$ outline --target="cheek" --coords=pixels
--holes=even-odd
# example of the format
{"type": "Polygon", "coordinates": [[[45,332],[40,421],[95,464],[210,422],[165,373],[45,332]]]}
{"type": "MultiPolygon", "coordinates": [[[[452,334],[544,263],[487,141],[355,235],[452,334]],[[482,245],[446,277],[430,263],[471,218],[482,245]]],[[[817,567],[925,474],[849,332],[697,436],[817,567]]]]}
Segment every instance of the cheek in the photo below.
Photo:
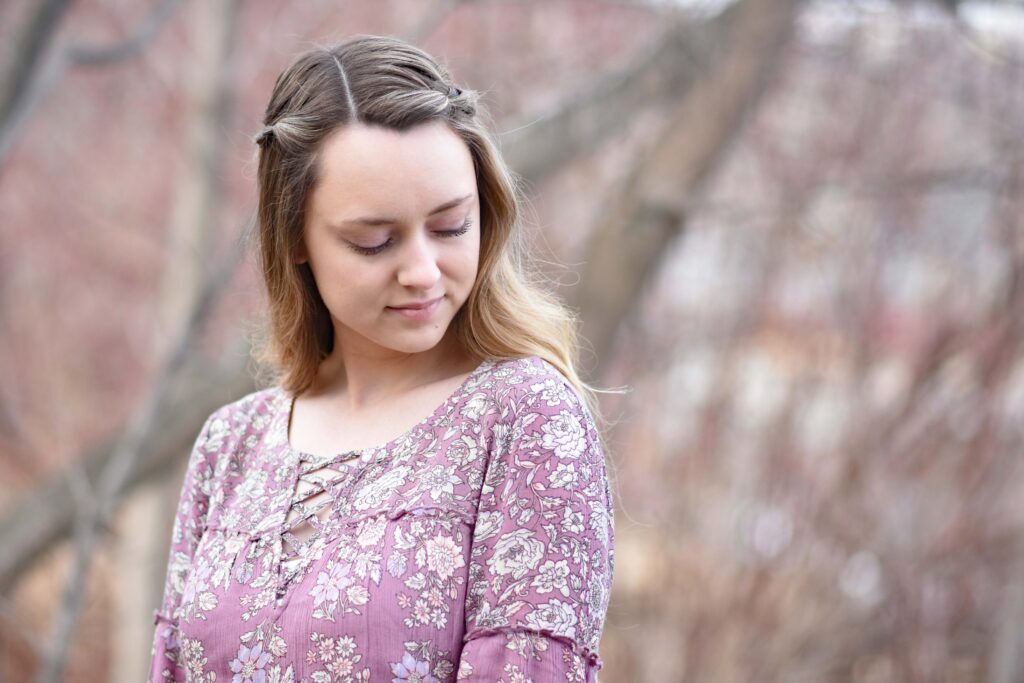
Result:
{"type": "Polygon", "coordinates": [[[369,268],[357,259],[349,258],[344,254],[335,252],[326,257],[321,254],[319,258],[310,259],[318,289],[326,304],[331,308],[348,310],[358,308],[360,303],[376,301],[377,297],[374,293],[381,290],[379,269],[369,268]]]}
{"type": "Polygon", "coordinates": [[[467,246],[466,250],[460,253],[459,268],[462,275],[467,278],[474,279],[477,273],[479,263],[480,251],[480,245],[479,232],[474,234],[474,238],[467,246]]]}
{"type": "Polygon", "coordinates": [[[459,283],[463,289],[468,290],[472,285],[476,277],[478,256],[476,251],[470,250],[454,255],[449,264],[449,271],[451,278],[459,283]]]}

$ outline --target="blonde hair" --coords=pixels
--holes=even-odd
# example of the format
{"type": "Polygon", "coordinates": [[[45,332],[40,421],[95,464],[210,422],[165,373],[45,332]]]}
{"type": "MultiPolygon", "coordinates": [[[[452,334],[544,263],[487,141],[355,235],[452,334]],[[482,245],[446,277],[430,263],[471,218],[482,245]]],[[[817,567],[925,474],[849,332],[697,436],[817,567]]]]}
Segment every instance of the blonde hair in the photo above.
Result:
{"type": "Polygon", "coordinates": [[[519,180],[507,166],[486,128],[477,92],[457,88],[447,70],[419,48],[393,37],[357,36],[340,44],[312,49],[298,56],[277,78],[258,136],[258,203],[256,233],[257,257],[268,295],[267,327],[254,346],[254,356],[288,392],[299,393],[313,382],[320,362],[332,351],[334,328],[307,264],[295,264],[292,257],[302,238],[306,197],[317,181],[320,144],[336,128],[354,122],[402,131],[425,122],[444,120],[468,147],[475,165],[481,212],[480,258],[477,278],[466,301],[452,320],[453,333],[466,352],[480,359],[506,359],[537,355],[555,366],[577,390],[600,426],[604,424],[595,395],[598,390],[581,379],[577,371],[579,344],[577,316],[541,285],[539,274],[526,269],[519,180]]]}

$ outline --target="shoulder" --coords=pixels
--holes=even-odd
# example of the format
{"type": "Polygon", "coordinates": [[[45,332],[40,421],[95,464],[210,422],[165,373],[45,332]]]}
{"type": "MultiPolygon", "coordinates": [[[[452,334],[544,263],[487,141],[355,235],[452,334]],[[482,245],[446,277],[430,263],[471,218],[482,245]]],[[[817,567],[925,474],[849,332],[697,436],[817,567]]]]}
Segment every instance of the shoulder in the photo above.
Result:
{"type": "Polygon", "coordinates": [[[530,410],[548,413],[570,412],[588,421],[593,420],[590,412],[575,386],[554,364],[539,356],[534,355],[503,362],[507,368],[507,405],[517,414],[530,410]]]}
{"type": "Polygon", "coordinates": [[[214,414],[220,413],[222,416],[236,419],[245,416],[255,416],[271,411],[287,398],[285,393],[278,385],[273,387],[256,390],[220,407],[214,414]]]}
{"type": "MultiPolygon", "coordinates": [[[[259,441],[272,423],[281,401],[287,399],[278,387],[254,391],[217,408],[208,415],[196,438],[188,466],[189,475],[195,482],[216,479],[228,468],[233,455],[240,453],[242,449],[259,441]]],[[[203,484],[207,491],[209,485],[203,484]]]]}
{"type": "Polygon", "coordinates": [[[489,375],[495,379],[503,393],[508,395],[510,400],[515,401],[532,394],[561,387],[575,394],[575,390],[571,383],[554,364],[537,355],[493,361],[493,367],[489,375]]]}
{"type": "Polygon", "coordinates": [[[535,355],[526,357],[500,361],[492,372],[501,379],[501,393],[496,398],[502,418],[499,422],[499,429],[508,430],[510,438],[520,438],[528,432],[536,433],[561,432],[574,434],[581,446],[600,447],[600,439],[592,413],[574,385],[555,365],[543,358],[535,355]]]}
{"type": "Polygon", "coordinates": [[[199,436],[216,448],[234,437],[244,437],[254,432],[262,432],[268,425],[287,400],[287,395],[277,386],[254,391],[215,409],[207,418],[199,436]]]}

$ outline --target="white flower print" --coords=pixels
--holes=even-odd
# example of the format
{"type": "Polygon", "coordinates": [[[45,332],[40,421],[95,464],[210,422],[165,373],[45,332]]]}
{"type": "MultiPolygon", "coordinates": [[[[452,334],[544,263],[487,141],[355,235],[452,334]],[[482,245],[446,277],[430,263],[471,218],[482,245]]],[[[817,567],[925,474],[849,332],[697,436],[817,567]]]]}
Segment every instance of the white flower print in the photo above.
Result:
{"type": "Polygon", "coordinates": [[[455,485],[459,484],[460,480],[455,474],[455,468],[439,464],[429,468],[423,473],[419,490],[428,491],[434,503],[440,500],[450,500],[454,492],[455,485]]]}
{"type": "Polygon", "coordinates": [[[428,663],[424,661],[419,661],[414,658],[412,654],[407,652],[403,654],[402,661],[390,664],[395,677],[391,683],[437,683],[437,679],[429,673],[428,663]]]}
{"type": "Polygon", "coordinates": [[[399,553],[410,551],[416,567],[422,570],[406,576],[403,582],[410,592],[399,592],[396,597],[396,605],[408,614],[403,622],[410,627],[430,624],[442,630],[448,622],[451,609],[451,601],[459,596],[459,586],[465,585],[466,577],[458,571],[466,566],[464,544],[465,536],[452,522],[441,517],[432,516],[412,521],[407,532],[403,533],[396,529],[395,551],[399,553]]]}
{"type": "Polygon", "coordinates": [[[203,556],[198,559],[194,568],[189,574],[182,595],[182,602],[187,605],[193,602],[198,594],[206,591],[208,585],[208,581],[212,573],[212,569],[206,557],[203,556]]]}
{"type": "Polygon", "coordinates": [[[348,587],[346,594],[349,603],[357,606],[366,604],[369,600],[369,594],[368,590],[365,586],[357,585],[353,585],[348,587]]]}
{"type": "Polygon", "coordinates": [[[570,571],[567,560],[556,561],[548,560],[538,569],[538,573],[531,585],[536,588],[538,593],[543,594],[550,593],[557,590],[564,596],[569,596],[569,589],[567,580],[570,571]]]}
{"type": "Polygon", "coordinates": [[[539,633],[528,631],[514,631],[506,634],[508,641],[505,646],[508,650],[516,652],[526,659],[540,660],[542,655],[549,650],[550,643],[547,637],[539,633]]]}
{"type": "Polygon", "coordinates": [[[536,609],[526,617],[526,625],[540,629],[548,629],[555,633],[572,638],[576,637],[577,616],[573,604],[554,598],[549,602],[537,605],[536,609]]]}
{"type": "Polygon", "coordinates": [[[463,404],[460,412],[462,417],[474,421],[478,420],[486,411],[490,403],[486,395],[477,393],[470,398],[463,404]]]}
{"type": "Polygon", "coordinates": [[[561,523],[561,527],[564,532],[571,534],[577,534],[583,531],[584,527],[584,519],[582,513],[574,510],[567,506],[564,509],[563,518],[561,523]]]}
{"type": "Polygon", "coordinates": [[[247,540],[246,536],[240,533],[235,533],[228,537],[225,541],[224,549],[226,554],[230,557],[234,557],[246,544],[247,540]]]}
{"type": "Polygon", "coordinates": [[[363,655],[359,653],[356,641],[352,636],[345,635],[334,638],[315,631],[310,634],[310,639],[315,646],[306,652],[306,661],[310,664],[324,666],[322,670],[312,672],[312,680],[316,683],[320,681],[327,683],[334,681],[369,681],[369,669],[365,668],[357,671],[356,668],[363,659],[363,655]]]}
{"type": "Polygon", "coordinates": [[[503,678],[501,683],[533,683],[532,679],[527,678],[520,668],[516,665],[511,663],[505,663],[502,673],[507,674],[508,678],[503,678]]]}
{"type": "Polygon", "coordinates": [[[528,572],[537,566],[544,554],[544,546],[529,529],[518,529],[500,538],[495,545],[494,553],[487,561],[489,568],[495,573],[501,575],[507,575],[511,574],[514,579],[520,579],[528,572]]]}
{"type": "Polygon", "coordinates": [[[225,511],[221,518],[222,523],[227,526],[232,528],[237,527],[243,524],[243,518],[240,512],[235,509],[230,509],[232,510],[225,511]]]}
{"type": "Polygon", "coordinates": [[[547,407],[554,407],[559,405],[566,399],[566,393],[564,388],[560,383],[553,379],[548,379],[543,382],[530,385],[531,392],[540,393],[540,398],[547,407]]]}
{"type": "Polygon", "coordinates": [[[235,489],[235,493],[241,497],[251,499],[257,499],[263,497],[268,476],[266,471],[259,470],[244,479],[242,483],[235,489]]]}
{"type": "Polygon", "coordinates": [[[182,593],[181,609],[183,617],[187,619],[206,619],[205,613],[211,611],[217,607],[218,601],[216,595],[208,590],[213,569],[206,556],[200,556],[197,561],[195,567],[189,574],[182,593]]]}
{"type": "Polygon", "coordinates": [[[212,418],[207,439],[205,445],[205,449],[210,452],[221,449],[224,441],[230,434],[230,426],[227,421],[220,417],[212,418]]]}
{"type": "Polygon", "coordinates": [[[230,664],[230,668],[234,675],[231,683],[265,683],[267,674],[265,667],[271,657],[270,653],[263,652],[263,644],[259,642],[251,648],[241,645],[236,657],[230,664]]]}
{"type": "Polygon", "coordinates": [[[353,581],[349,578],[350,566],[346,564],[330,562],[327,570],[318,574],[316,586],[311,590],[310,594],[314,599],[314,606],[319,606],[324,602],[334,603],[338,601],[342,591],[350,585],[353,581]]]}
{"type": "Polygon", "coordinates": [[[475,524],[473,539],[477,543],[484,541],[498,533],[501,529],[505,517],[501,511],[495,510],[480,513],[475,524]]]}
{"type": "Polygon", "coordinates": [[[388,524],[387,518],[380,516],[367,519],[360,523],[357,533],[356,541],[361,546],[365,547],[376,546],[384,534],[388,524]]]}
{"type": "Polygon", "coordinates": [[[406,557],[404,554],[396,552],[391,554],[387,560],[387,570],[390,575],[396,578],[401,578],[406,572],[408,562],[406,557]]]}
{"type": "Polygon", "coordinates": [[[553,451],[559,458],[576,459],[586,450],[586,431],[578,416],[562,409],[559,414],[551,417],[541,426],[543,434],[541,443],[544,448],[553,451]]]}
{"type": "Polygon", "coordinates": [[[448,446],[446,455],[457,467],[465,467],[478,458],[479,452],[479,447],[475,439],[469,435],[462,435],[448,446]]]}
{"type": "Polygon", "coordinates": [[[609,535],[613,524],[613,520],[604,504],[600,503],[593,503],[591,506],[591,514],[589,520],[589,527],[600,543],[605,544],[610,541],[609,535]]]}
{"type": "Polygon", "coordinates": [[[406,481],[410,468],[406,466],[397,466],[387,472],[377,480],[370,483],[356,493],[353,500],[355,508],[359,510],[364,510],[380,504],[406,481]]]}
{"type": "Polygon", "coordinates": [[[440,536],[426,540],[427,567],[437,573],[441,579],[448,579],[459,569],[465,566],[461,548],[450,537],[440,536]]]}
{"type": "Polygon", "coordinates": [[[208,663],[208,659],[204,651],[204,647],[201,641],[186,638],[181,640],[179,653],[187,672],[187,676],[189,680],[201,680],[205,679],[204,669],[208,663]]]}
{"type": "Polygon", "coordinates": [[[573,487],[578,479],[578,475],[573,463],[560,462],[557,466],[555,471],[551,473],[548,479],[548,483],[551,488],[563,488],[568,489],[573,487]]]}

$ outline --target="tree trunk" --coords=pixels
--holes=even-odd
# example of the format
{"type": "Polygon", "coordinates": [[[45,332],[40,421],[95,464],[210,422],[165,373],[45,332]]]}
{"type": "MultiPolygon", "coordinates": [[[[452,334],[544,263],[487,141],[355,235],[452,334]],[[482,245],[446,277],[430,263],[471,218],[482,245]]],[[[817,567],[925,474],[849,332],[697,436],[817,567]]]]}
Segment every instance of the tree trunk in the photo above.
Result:
{"type": "Polygon", "coordinates": [[[673,105],[665,130],[647,156],[600,213],[603,217],[591,240],[578,287],[569,301],[578,308],[583,324],[583,337],[589,342],[597,359],[597,367],[587,374],[602,379],[610,362],[616,333],[637,302],[645,285],[657,270],[669,246],[683,228],[687,204],[697,197],[748,113],[756,106],[789,38],[801,0],[747,0],[728,7],[710,33],[704,36],[692,68],[700,73],[673,105]]]}

